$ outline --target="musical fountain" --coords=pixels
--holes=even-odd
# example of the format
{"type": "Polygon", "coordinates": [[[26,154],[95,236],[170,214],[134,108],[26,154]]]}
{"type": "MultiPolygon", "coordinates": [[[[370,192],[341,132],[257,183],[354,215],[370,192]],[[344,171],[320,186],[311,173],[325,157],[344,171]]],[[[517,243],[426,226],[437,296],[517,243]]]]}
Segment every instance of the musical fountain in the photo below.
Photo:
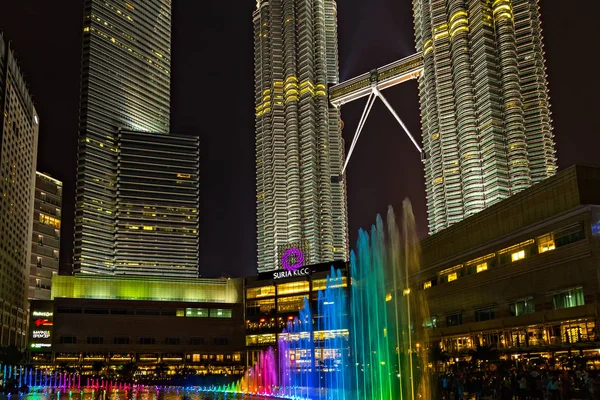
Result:
{"type": "Polygon", "coordinates": [[[208,394],[214,398],[234,398],[238,395],[292,399],[335,400],[355,399],[360,400],[418,399],[427,400],[432,397],[428,369],[427,351],[419,343],[427,344],[426,330],[416,329],[412,321],[428,317],[428,308],[423,294],[410,279],[420,268],[420,251],[411,204],[407,199],[403,204],[402,229],[400,233],[393,208],[389,206],[386,225],[379,215],[369,232],[360,229],[356,249],[350,255],[350,288],[346,287],[340,270],[331,269],[325,289],[319,292],[317,302],[313,305],[306,299],[299,315],[289,322],[278,338],[277,347],[262,352],[257,363],[248,370],[240,380],[223,386],[175,388],[171,387],[147,387],[115,382],[86,379],[85,385],[81,385],[81,376],[53,371],[5,367],[3,376],[19,380],[19,387],[26,385],[34,392],[80,392],[82,397],[84,391],[155,391],[157,397],[160,390],[183,396],[187,393],[208,394]]]}

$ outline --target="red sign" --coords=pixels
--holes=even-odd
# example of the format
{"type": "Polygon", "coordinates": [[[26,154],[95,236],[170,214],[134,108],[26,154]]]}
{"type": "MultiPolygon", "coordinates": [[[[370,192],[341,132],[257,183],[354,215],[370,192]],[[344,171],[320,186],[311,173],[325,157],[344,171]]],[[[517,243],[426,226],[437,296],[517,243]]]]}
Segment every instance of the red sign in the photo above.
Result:
{"type": "Polygon", "coordinates": [[[52,322],[47,319],[36,319],[35,322],[35,324],[37,327],[42,326],[52,326],[53,324],[52,322]]]}

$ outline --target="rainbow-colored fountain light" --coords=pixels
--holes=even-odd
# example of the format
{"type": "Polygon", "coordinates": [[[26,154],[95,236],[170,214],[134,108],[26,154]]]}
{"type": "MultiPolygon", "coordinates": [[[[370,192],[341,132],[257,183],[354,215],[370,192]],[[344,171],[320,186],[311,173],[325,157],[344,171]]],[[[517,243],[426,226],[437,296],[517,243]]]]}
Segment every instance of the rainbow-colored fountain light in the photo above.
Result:
{"type": "MultiPolygon", "coordinates": [[[[386,225],[380,216],[369,233],[360,230],[356,250],[351,253],[350,268],[351,285],[349,290],[340,271],[331,269],[325,290],[319,292],[317,301],[311,305],[307,298],[297,317],[290,321],[279,336],[277,346],[261,353],[257,363],[238,381],[222,386],[174,388],[154,386],[152,390],[176,390],[220,394],[238,394],[289,399],[338,400],[415,400],[427,400],[432,397],[429,380],[427,352],[416,344],[428,342],[425,330],[415,329],[414,322],[428,316],[428,308],[422,292],[409,279],[419,268],[420,253],[411,206],[406,200],[403,205],[402,232],[398,229],[393,209],[389,207],[386,225]]],[[[82,389],[81,377],[73,374],[36,370],[26,370],[4,366],[4,377],[13,377],[36,391],[65,391],[82,389]]],[[[114,382],[87,380],[84,387],[89,390],[129,390],[150,389],[114,382]]],[[[290,252],[290,259],[298,257],[290,252]]]]}
{"type": "Polygon", "coordinates": [[[420,267],[420,252],[411,205],[407,199],[403,204],[402,233],[398,227],[393,209],[389,207],[386,225],[379,215],[370,233],[360,230],[356,251],[352,252],[350,265],[351,287],[349,293],[344,287],[340,270],[331,270],[325,291],[320,291],[317,302],[312,308],[307,299],[298,317],[289,323],[279,338],[277,348],[263,353],[258,362],[239,382],[220,389],[226,392],[237,392],[275,396],[282,398],[331,400],[354,399],[362,400],[419,399],[426,400],[431,398],[427,354],[416,343],[427,343],[426,331],[414,327],[414,321],[428,316],[428,308],[421,289],[417,291],[409,279],[420,267]]]}

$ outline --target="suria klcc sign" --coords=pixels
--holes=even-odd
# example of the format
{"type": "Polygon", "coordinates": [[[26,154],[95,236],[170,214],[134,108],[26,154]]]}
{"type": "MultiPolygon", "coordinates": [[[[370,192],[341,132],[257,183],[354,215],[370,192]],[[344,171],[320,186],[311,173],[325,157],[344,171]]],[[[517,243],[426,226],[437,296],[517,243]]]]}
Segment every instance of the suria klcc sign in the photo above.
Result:
{"type": "Polygon", "coordinates": [[[298,276],[304,276],[310,274],[310,268],[304,266],[304,256],[302,251],[298,248],[290,248],[284,252],[281,258],[281,263],[283,267],[283,271],[273,272],[273,279],[278,279],[291,277],[298,276]]]}

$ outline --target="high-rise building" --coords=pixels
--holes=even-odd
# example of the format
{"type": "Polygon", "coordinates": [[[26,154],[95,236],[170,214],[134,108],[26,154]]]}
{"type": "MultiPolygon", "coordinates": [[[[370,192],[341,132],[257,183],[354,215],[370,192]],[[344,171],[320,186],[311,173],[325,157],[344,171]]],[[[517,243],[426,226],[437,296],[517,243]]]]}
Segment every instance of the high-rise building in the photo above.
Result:
{"type": "Polygon", "coordinates": [[[199,229],[199,137],[127,131],[120,131],[117,138],[118,159],[117,170],[116,223],[115,227],[114,258],[115,273],[130,275],[185,277],[198,277],[199,229]]]}
{"type": "Polygon", "coordinates": [[[51,283],[53,275],[58,274],[59,268],[60,235],[61,223],[62,195],[62,182],[44,173],[36,172],[33,229],[31,240],[31,250],[29,284],[29,292],[28,296],[30,300],[51,300],[51,283]]]}
{"type": "Polygon", "coordinates": [[[328,85],[339,83],[336,2],[332,0],[273,0],[257,2],[257,8],[253,14],[255,45],[256,162],[257,176],[257,227],[258,271],[266,271],[298,266],[334,260],[347,260],[348,251],[346,181],[339,178],[343,165],[344,151],[339,110],[328,105],[328,85]],[[290,260],[282,262],[290,254],[290,260]]]}
{"type": "Polygon", "coordinates": [[[74,245],[74,268],[75,272],[98,273],[113,273],[115,269],[114,238],[117,210],[117,137],[119,128],[152,132],[169,132],[170,106],[171,0],[139,0],[130,2],[111,0],[84,0],[83,50],[79,138],[76,196],[76,215],[74,245]]]}
{"type": "Polygon", "coordinates": [[[0,33],[0,216],[0,346],[13,345],[24,348],[26,340],[28,313],[27,293],[33,219],[35,178],[39,124],[39,119],[27,87],[10,45],[6,45],[0,33]]]}
{"type": "Polygon", "coordinates": [[[419,79],[422,127],[429,227],[431,233],[437,232],[489,206],[555,174],[557,168],[551,122],[538,0],[413,0],[417,51],[423,51],[424,70],[419,79]]]}

